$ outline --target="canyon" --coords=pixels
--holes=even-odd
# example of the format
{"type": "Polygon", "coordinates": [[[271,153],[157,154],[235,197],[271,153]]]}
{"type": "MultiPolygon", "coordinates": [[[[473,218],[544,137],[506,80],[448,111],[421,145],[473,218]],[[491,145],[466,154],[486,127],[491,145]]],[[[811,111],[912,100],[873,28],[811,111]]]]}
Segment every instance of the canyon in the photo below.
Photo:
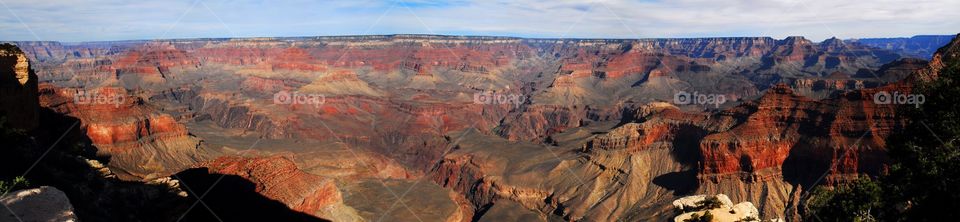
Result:
{"type": "Polygon", "coordinates": [[[0,54],[0,66],[14,68],[0,79],[2,93],[0,110],[16,128],[35,130],[41,108],[77,121],[85,145],[77,145],[92,159],[102,160],[104,171],[118,182],[173,183],[175,192],[198,200],[211,191],[212,215],[201,215],[202,206],[184,214],[203,219],[236,209],[252,209],[223,201],[233,191],[258,193],[245,200],[291,210],[285,219],[350,221],[661,221],[674,219],[673,201],[689,195],[727,195],[730,202],[753,204],[760,219],[798,220],[803,199],[814,187],[843,184],[861,175],[878,175],[887,168],[886,138],[906,125],[894,105],[874,102],[883,93],[909,94],[916,83],[935,79],[944,56],[956,56],[957,40],[906,49],[889,40],[877,39],[811,41],[802,37],[773,38],[763,37],[657,39],[539,39],[502,37],[415,35],[373,35],[317,37],[186,39],[70,43],[50,42],[14,42],[23,53],[0,54]],[[725,99],[704,102],[699,95],[725,99]]]}

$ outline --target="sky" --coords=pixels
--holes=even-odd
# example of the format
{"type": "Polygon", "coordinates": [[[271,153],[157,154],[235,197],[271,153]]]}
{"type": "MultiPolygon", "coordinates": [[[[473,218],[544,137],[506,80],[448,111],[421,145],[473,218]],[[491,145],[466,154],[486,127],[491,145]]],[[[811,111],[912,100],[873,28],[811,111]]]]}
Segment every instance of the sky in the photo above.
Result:
{"type": "Polygon", "coordinates": [[[66,42],[221,37],[271,37],[392,34],[484,35],[544,38],[649,38],[767,36],[778,38],[789,36],[804,36],[817,42],[827,38],[906,37],[921,34],[955,34],[960,32],[960,0],[620,0],[343,0],[174,0],[158,1],[136,0],[0,0],[0,41],[62,41],[66,42]]]}

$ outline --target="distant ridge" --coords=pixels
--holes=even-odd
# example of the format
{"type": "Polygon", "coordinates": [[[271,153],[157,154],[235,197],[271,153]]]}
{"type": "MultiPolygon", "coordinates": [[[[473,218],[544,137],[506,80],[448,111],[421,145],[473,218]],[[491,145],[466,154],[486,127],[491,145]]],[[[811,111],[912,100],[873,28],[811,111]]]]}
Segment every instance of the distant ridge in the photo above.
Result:
{"type": "Polygon", "coordinates": [[[906,56],[920,58],[930,60],[937,49],[949,43],[955,36],[953,35],[917,35],[912,37],[877,38],[870,38],[852,39],[851,41],[869,46],[896,51],[906,56]]]}

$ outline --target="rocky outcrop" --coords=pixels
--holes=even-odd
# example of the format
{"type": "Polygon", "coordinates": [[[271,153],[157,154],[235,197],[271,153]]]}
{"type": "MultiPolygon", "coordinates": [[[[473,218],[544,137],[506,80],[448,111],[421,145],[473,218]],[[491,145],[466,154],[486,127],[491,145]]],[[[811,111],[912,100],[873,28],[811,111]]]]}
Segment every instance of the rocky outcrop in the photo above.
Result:
{"type": "Polygon", "coordinates": [[[0,104],[6,104],[0,107],[0,116],[6,119],[6,123],[13,127],[29,131],[38,127],[39,121],[38,78],[31,67],[26,55],[18,47],[3,43],[0,47],[0,104]]]}
{"type": "Polygon", "coordinates": [[[946,64],[954,64],[958,61],[960,61],[960,39],[959,41],[960,35],[958,37],[953,39],[949,44],[939,49],[937,53],[934,54],[927,69],[921,70],[919,74],[914,76],[917,81],[929,81],[936,78],[943,69],[946,68],[946,64]]]}
{"type": "MultiPolygon", "coordinates": [[[[746,103],[736,108],[718,114],[715,118],[741,119],[741,123],[722,133],[707,136],[701,144],[701,148],[705,156],[704,173],[720,173],[747,170],[756,170],[779,165],[790,155],[795,155],[798,148],[827,146],[836,149],[843,147],[858,146],[852,149],[878,149],[884,147],[884,139],[893,130],[904,125],[903,120],[896,118],[895,105],[874,103],[874,95],[883,92],[894,92],[909,93],[910,87],[902,84],[892,84],[880,88],[857,90],[842,94],[835,98],[816,101],[797,95],[787,85],[777,85],[756,101],[746,103]],[[753,154],[741,155],[727,153],[728,150],[741,150],[741,148],[756,149],[758,157],[753,154]],[[730,165],[718,165],[712,161],[718,158],[730,158],[722,162],[730,165]]],[[[878,172],[881,162],[875,162],[879,157],[863,157],[871,160],[868,167],[874,173],[878,172]]]]}
{"type": "Polygon", "coordinates": [[[58,221],[71,222],[78,221],[77,217],[74,213],[74,208],[65,194],[57,188],[47,186],[43,186],[38,188],[16,191],[10,193],[0,197],[0,201],[9,211],[0,214],[0,220],[5,221],[58,221]]]}
{"type": "Polygon", "coordinates": [[[266,197],[286,204],[290,209],[323,218],[338,221],[357,221],[361,220],[353,209],[343,204],[343,199],[339,190],[333,180],[306,173],[298,169],[294,162],[284,157],[278,156],[270,157],[221,157],[199,165],[206,168],[210,174],[236,175],[251,181],[255,186],[255,191],[266,197]]]}
{"type": "Polygon", "coordinates": [[[759,213],[756,207],[751,202],[742,202],[734,205],[727,195],[719,194],[718,195],[709,197],[705,195],[688,196],[678,199],[673,202],[674,209],[680,213],[672,220],[676,222],[681,222],[689,220],[692,218],[700,218],[709,217],[708,221],[725,222],[748,222],[753,221],[760,222],[759,213]]]}

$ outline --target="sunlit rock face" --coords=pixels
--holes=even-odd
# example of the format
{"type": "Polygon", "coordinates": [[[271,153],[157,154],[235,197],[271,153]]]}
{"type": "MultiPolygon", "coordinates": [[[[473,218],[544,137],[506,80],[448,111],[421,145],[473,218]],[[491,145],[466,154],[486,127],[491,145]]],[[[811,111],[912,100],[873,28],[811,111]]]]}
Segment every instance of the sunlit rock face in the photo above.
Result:
{"type": "Polygon", "coordinates": [[[672,220],[676,222],[681,222],[689,220],[696,217],[707,215],[711,215],[712,221],[724,222],[749,221],[757,222],[761,221],[757,208],[751,202],[742,202],[734,205],[727,195],[719,194],[714,196],[699,195],[683,197],[673,201],[673,207],[679,214],[672,220]]]}

